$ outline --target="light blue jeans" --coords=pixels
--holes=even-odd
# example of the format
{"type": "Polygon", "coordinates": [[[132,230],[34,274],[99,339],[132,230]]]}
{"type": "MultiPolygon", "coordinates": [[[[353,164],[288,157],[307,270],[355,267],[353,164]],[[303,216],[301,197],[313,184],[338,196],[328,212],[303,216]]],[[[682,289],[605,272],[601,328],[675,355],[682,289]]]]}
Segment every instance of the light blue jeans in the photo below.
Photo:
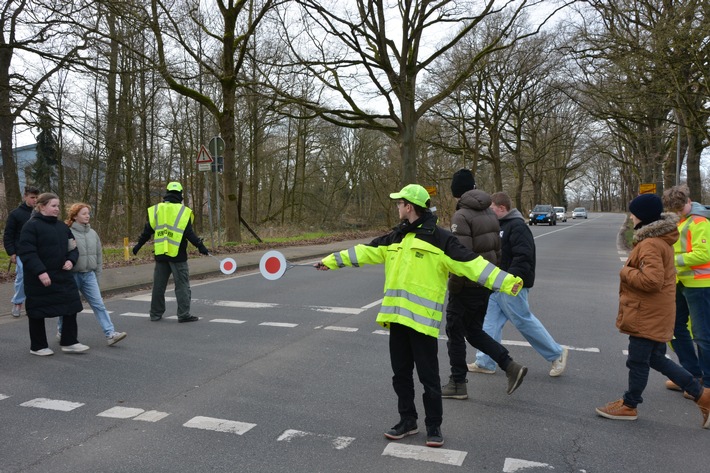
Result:
{"type": "Polygon", "coordinates": [[[23,265],[19,256],[16,256],[16,276],[14,284],[14,294],[11,300],[12,304],[23,304],[26,298],[24,290],[24,282],[23,265]]]}
{"type": "MultiPolygon", "coordinates": [[[[548,361],[552,362],[560,358],[564,349],[552,337],[542,324],[530,310],[528,302],[529,288],[523,288],[515,297],[495,291],[490,297],[482,329],[497,341],[501,341],[503,327],[507,321],[511,322],[537,352],[548,361]]],[[[496,370],[496,363],[489,357],[479,350],[476,355],[476,364],[480,367],[492,370],[496,370]]]]}
{"type": "MultiPolygon", "coordinates": [[[[87,272],[74,272],[74,277],[79,290],[89,304],[96,318],[104,333],[108,338],[115,330],[114,326],[106,309],[102,299],[95,271],[89,271],[87,272]]],[[[58,330],[61,334],[62,324],[62,317],[58,318],[58,330]]]]}

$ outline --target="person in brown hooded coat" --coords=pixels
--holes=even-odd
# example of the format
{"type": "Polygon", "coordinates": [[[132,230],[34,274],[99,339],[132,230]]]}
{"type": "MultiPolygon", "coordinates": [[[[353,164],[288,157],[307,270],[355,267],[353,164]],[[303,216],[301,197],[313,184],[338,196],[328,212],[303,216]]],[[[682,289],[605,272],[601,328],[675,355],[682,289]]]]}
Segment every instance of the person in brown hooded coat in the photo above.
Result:
{"type": "Polygon", "coordinates": [[[710,428],[710,389],[706,389],[686,370],[665,356],[667,343],[673,336],[675,317],[675,270],[673,244],[680,238],[677,228],[678,216],[670,213],[662,213],[663,207],[661,199],[654,194],[643,194],[633,199],[629,206],[634,227],[634,246],[620,274],[619,307],[616,325],[620,332],[629,335],[628,357],[626,365],[629,369],[628,388],[621,399],[596,408],[596,413],[603,417],[616,420],[637,420],[637,405],[643,402],[642,394],[647,384],[650,368],[659,371],[691,395],[703,414],[703,428],[710,428]]]}

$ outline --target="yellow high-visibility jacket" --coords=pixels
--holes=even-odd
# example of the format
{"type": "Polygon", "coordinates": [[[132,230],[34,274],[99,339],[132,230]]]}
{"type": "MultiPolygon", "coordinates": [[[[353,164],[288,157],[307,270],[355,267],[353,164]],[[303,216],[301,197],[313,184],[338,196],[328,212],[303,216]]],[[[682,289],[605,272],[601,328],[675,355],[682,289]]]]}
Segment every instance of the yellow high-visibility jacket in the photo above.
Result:
{"type": "Polygon", "coordinates": [[[154,243],[154,249],[155,255],[166,255],[174,258],[178,254],[183,237],[184,232],[187,226],[194,218],[192,211],[187,207],[181,203],[163,202],[148,208],[148,217],[150,225],[155,230],[154,243]]]}
{"type": "Polygon", "coordinates": [[[442,319],[447,280],[450,273],[470,279],[488,288],[514,295],[513,286],[517,284],[518,289],[522,287],[522,279],[507,273],[465,247],[448,231],[436,226],[436,217],[430,212],[412,224],[405,222],[386,235],[375,239],[367,245],[359,245],[324,257],[322,263],[332,270],[348,266],[356,267],[365,264],[385,264],[384,299],[376,321],[386,329],[392,323],[404,325],[429,336],[438,337],[442,319]]]}
{"type": "Polygon", "coordinates": [[[686,287],[710,287],[710,221],[707,217],[707,211],[699,204],[693,203],[689,215],[681,217],[678,227],[681,236],[674,245],[675,261],[677,273],[677,281],[681,283],[686,287]]]}

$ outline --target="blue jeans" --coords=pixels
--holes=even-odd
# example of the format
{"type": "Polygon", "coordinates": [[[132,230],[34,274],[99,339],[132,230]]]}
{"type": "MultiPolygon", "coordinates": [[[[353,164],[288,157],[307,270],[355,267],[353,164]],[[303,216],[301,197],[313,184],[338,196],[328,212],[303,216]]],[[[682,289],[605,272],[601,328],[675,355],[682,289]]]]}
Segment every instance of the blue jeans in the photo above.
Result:
{"type": "Polygon", "coordinates": [[[676,319],[673,339],[671,344],[678,357],[680,364],[696,378],[702,378],[704,387],[710,387],[710,287],[686,287],[679,283],[676,288],[676,319]],[[692,337],[687,325],[690,318],[692,328],[692,337]]]}
{"type": "MultiPolygon", "coordinates": [[[[493,339],[500,342],[504,325],[509,320],[539,354],[548,361],[552,362],[560,358],[564,349],[557,343],[542,324],[530,310],[528,302],[529,288],[522,288],[516,297],[495,291],[490,297],[483,327],[484,331],[490,335],[493,339]]],[[[490,357],[478,350],[476,357],[476,364],[480,367],[495,370],[496,365],[490,357]]]]}
{"type": "Polygon", "coordinates": [[[24,282],[23,265],[19,256],[16,256],[16,275],[14,285],[14,294],[11,300],[12,304],[23,304],[26,298],[24,290],[24,282]]]}
{"type": "MultiPolygon", "coordinates": [[[[79,290],[91,307],[97,320],[103,331],[105,336],[109,336],[116,330],[104,305],[95,271],[89,271],[87,272],[74,272],[74,277],[79,290]]],[[[60,317],[58,323],[58,331],[62,333],[62,317],[60,317]]]]}
{"type": "Polygon", "coordinates": [[[666,343],[660,342],[638,337],[629,336],[628,356],[626,365],[629,369],[628,382],[628,388],[623,397],[625,405],[634,408],[643,401],[642,394],[648,382],[650,368],[660,372],[680,387],[683,391],[687,392],[696,399],[701,395],[703,389],[698,381],[685,369],[666,357],[666,343]]]}

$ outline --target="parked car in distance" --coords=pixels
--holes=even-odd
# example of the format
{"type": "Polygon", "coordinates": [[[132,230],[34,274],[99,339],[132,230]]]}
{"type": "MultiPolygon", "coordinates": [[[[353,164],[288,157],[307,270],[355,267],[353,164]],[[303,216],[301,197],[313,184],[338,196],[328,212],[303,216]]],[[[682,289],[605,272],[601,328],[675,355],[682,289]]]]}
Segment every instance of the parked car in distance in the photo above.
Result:
{"type": "Polygon", "coordinates": [[[557,217],[554,209],[552,205],[537,204],[529,214],[529,225],[538,224],[548,223],[550,225],[556,225],[557,217]]]}
{"type": "Polygon", "coordinates": [[[573,210],[572,217],[573,219],[582,218],[587,219],[587,212],[585,208],[583,207],[578,207],[573,210]]]}
{"type": "Polygon", "coordinates": [[[556,213],[556,217],[557,221],[567,222],[566,212],[566,209],[563,207],[554,207],[554,209],[556,213]]]}

